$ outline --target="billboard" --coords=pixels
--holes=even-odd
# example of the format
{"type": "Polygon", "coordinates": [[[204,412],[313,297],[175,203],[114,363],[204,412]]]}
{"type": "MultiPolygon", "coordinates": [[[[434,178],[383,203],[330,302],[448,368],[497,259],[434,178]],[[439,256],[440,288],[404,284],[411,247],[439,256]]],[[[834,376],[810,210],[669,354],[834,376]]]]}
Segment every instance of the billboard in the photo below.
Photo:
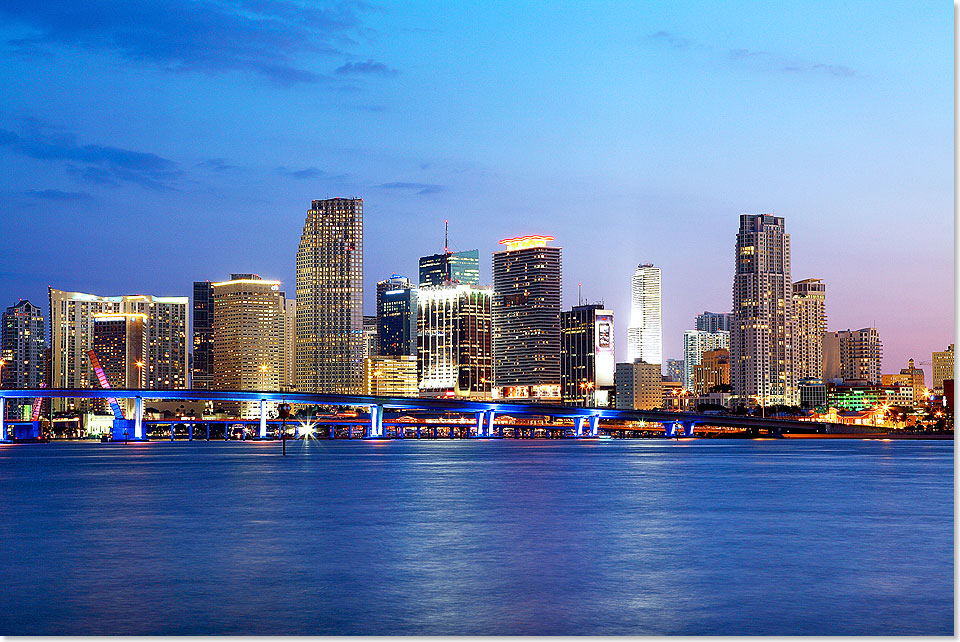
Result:
{"type": "Polygon", "coordinates": [[[597,388],[614,386],[615,364],[613,315],[612,311],[603,310],[597,313],[595,317],[595,384],[597,388]]]}

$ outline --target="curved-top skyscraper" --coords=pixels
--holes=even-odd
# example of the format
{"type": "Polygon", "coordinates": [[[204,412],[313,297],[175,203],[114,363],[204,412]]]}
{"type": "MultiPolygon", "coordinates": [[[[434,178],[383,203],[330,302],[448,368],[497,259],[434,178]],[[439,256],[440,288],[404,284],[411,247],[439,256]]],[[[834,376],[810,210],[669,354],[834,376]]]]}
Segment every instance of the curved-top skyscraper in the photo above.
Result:
{"type": "Polygon", "coordinates": [[[627,332],[628,363],[638,359],[651,364],[662,364],[661,273],[661,269],[648,263],[637,266],[632,278],[630,323],[627,332]]]}

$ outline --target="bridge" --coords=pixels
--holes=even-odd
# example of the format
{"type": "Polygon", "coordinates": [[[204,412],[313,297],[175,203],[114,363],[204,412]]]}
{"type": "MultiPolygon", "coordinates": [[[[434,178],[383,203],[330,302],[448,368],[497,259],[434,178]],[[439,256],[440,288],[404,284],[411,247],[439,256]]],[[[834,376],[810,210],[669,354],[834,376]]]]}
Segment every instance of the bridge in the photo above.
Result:
{"type": "MultiPolygon", "coordinates": [[[[59,398],[82,399],[134,399],[134,419],[114,419],[113,436],[114,440],[142,440],[146,438],[144,427],[144,400],[238,402],[259,403],[259,420],[230,420],[232,424],[253,421],[259,426],[258,438],[267,438],[267,403],[282,403],[339,407],[366,407],[370,417],[365,422],[364,438],[384,439],[384,410],[430,411],[475,416],[475,437],[488,438],[502,436],[502,425],[498,433],[495,421],[496,415],[508,415],[512,417],[544,417],[572,420],[574,437],[599,437],[600,420],[662,423],[667,438],[679,435],[692,436],[696,425],[741,429],[758,434],[761,429],[773,435],[788,432],[844,432],[844,425],[821,422],[802,422],[790,419],[753,417],[656,410],[639,410],[575,407],[556,404],[523,403],[500,400],[474,400],[458,398],[425,398],[267,391],[107,389],[0,389],[0,399],[18,398],[51,399],[59,398]]],[[[4,410],[6,403],[0,405],[0,438],[7,440],[4,410]]],[[[34,438],[39,436],[39,422],[31,422],[35,431],[34,438]]]]}

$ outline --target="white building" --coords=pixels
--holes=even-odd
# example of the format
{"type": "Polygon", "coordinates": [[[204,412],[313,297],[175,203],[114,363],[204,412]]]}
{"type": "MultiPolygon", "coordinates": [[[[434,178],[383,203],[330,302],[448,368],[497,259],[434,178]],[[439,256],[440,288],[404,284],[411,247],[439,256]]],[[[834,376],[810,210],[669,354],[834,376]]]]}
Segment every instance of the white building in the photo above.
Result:
{"type": "Polygon", "coordinates": [[[794,356],[794,369],[797,380],[806,378],[819,379],[823,378],[823,335],[827,329],[827,320],[825,306],[825,284],[819,279],[810,278],[793,283],[792,287],[793,293],[792,297],[795,317],[794,356]]]}
{"type": "Polygon", "coordinates": [[[694,374],[696,366],[701,364],[702,356],[704,352],[721,349],[729,349],[729,332],[725,331],[712,332],[697,330],[686,330],[684,334],[683,342],[684,348],[684,367],[682,381],[684,389],[692,391],[694,387],[694,374]]]}
{"type": "Polygon", "coordinates": [[[662,364],[661,273],[661,269],[648,263],[639,265],[632,276],[631,314],[627,334],[627,359],[631,363],[639,359],[649,364],[662,364]]]}

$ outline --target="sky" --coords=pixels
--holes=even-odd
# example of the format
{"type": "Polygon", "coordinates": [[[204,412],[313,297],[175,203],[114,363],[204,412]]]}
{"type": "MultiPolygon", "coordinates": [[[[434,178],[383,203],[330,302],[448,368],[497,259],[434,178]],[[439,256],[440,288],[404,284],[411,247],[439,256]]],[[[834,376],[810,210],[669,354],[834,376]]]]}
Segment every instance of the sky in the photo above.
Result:
{"type": "Polygon", "coordinates": [[[480,249],[482,283],[491,283],[490,256],[502,238],[547,233],[563,248],[563,307],[577,304],[579,282],[586,301],[602,301],[615,312],[617,356],[625,359],[631,273],[640,262],[662,267],[664,358],[682,358],[682,335],[701,311],[730,311],[738,214],[769,212],[785,217],[792,244],[792,277],[825,279],[829,330],[877,326],[884,345],[884,372],[897,372],[911,357],[923,362],[953,341],[953,5],[941,2],[738,2],[708,3],[616,2],[300,3],[283,0],[0,1],[0,239],[0,305],[26,298],[46,309],[48,286],[97,294],[189,295],[194,280],[222,280],[232,272],[256,272],[294,291],[296,249],[310,200],[340,196],[364,198],[365,312],[375,314],[375,283],[393,273],[415,276],[418,257],[443,250],[443,221],[449,219],[451,249],[480,249]]]}

